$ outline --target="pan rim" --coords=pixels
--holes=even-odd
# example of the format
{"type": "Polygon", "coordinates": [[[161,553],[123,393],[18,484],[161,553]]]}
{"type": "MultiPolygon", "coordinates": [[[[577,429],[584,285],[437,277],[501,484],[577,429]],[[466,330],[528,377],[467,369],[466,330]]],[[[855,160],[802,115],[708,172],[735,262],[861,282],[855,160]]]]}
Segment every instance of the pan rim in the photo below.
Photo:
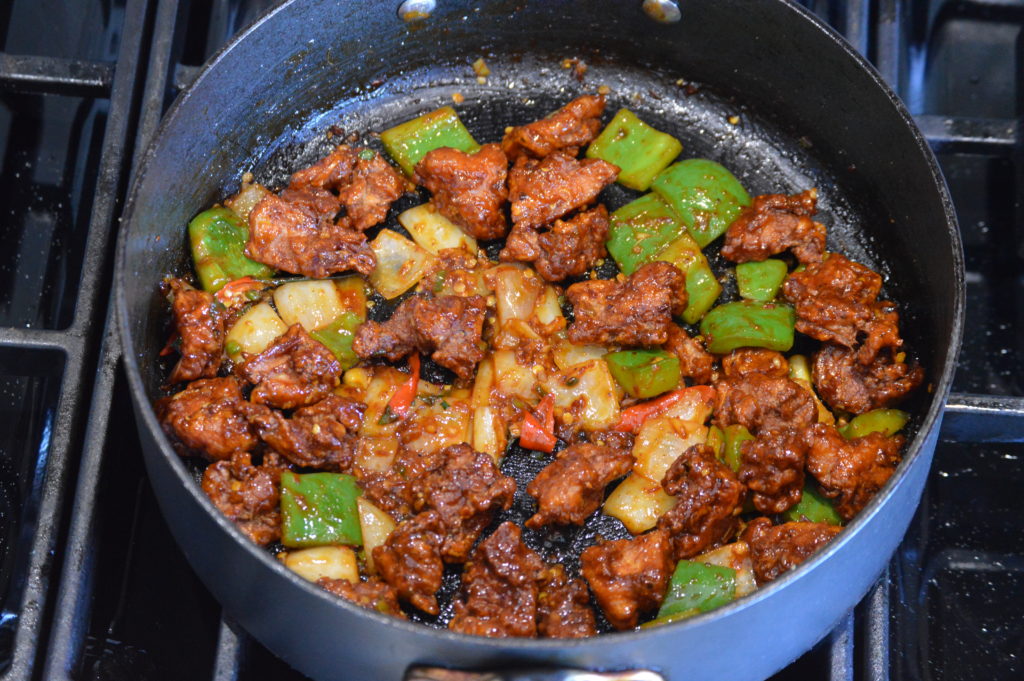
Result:
{"type": "Polygon", "coordinates": [[[372,611],[335,596],[298,576],[254,543],[210,502],[173,448],[159,424],[143,382],[137,357],[133,353],[133,336],[128,320],[126,285],[128,240],[136,209],[138,192],[166,129],[175,124],[177,115],[199,85],[237,43],[242,41],[277,14],[300,0],[289,0],[273,8],[233,37],[205,64],[191,86],[181,93],[168,110],[142,155],[122,212],[124,227],[119,231],[114,276],[117,326],[130,393],[142,424],[154,437],[161,454],[187,493],[248,555],[281,578],[314,597],[357,616],[367,618],[410,634],[444,639],[455,644],[485,644],[496,652],[580,650],[599,646],[612,635],[615,642],[674,636],[712,620],[734,616],[798,582],[802,576],[816,569],[860,533],[893,495],[921,456],[927,442],[937,432],[952,385],[963,334],[965,309],[964,258],[957,218],[945,179],[932,151],[906,106],[872,65],[829,25],[794,0],[774,0],[796,15],[799,21],[808,21],[827,36],[880,88],[923,156],[940,199],[953,254],[955,299],[952,306],[952,335],[928,409],[895,474],[838,537],[804,563],[752,593],[720,608],[668,625],[639,630],[608,633],[581,639],[538,639],[486,638],[432,627],[372,611]]]}

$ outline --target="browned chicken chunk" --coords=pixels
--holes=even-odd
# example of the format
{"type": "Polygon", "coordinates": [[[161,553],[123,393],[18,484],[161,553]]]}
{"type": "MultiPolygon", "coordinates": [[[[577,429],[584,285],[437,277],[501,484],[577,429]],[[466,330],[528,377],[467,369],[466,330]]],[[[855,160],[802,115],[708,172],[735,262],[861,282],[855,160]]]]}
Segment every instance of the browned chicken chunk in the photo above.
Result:
{"type": "Polygon", "coordinates": [[[394,312],[389,320],[383,323],[368,321],[358,328],[353,345],[354,352],[361,358],[384,357],[391,361],[397,361],[415,351],[430,352],[433,360],[442,366],[447,367],[463,378],[472,378],[476,364],[484,357],[481,349],[486,303],[481,296],[444,296],[436,298],[416,295],[404,300],[394,312]]]}
{"type": "Polygon", "coordinates": [[[890,407],[897,404],[922,383],[924,376],[924,370],[919,366],[895,360],[889,352],[879,353],[871,363],[865,365],[858,362],[855,351],[835,345],[827,344],[815,354],[812,369],[814,384],[824,402],[833,408],[859,414],[878,408],[890,407]]]}
{"type": "Polygon", "coordinates": [[[618,630],[636,628],[640,616],[659,607],[663,600],[675,565],[672,559],[672,541],[667,532],[659,529],[634,538],[611,541],[587,548],[581,555],[581,572],[610,623],[618,630]]]}
{"type": "Polygon", "coordinates": [[[547,281],[556,282],[571,277],[580,276],[607,255],[605,244],[609,226],[607,209],[602,204],[588,211],[582,212],[568,220],[556,220],[548,229],[540,231],[518,224],[514,226],[500,255],[502,261],[531,262],[541,276],[547,281]]]}
{"type": "Polygon", "coordinates": [[[522,542],[520,528],[511,522],[504,522],[476,548],[463,574],[463,598],[455,602],[455,611],[448,628],[459,632],[494,637],[533,637],[537,635],[538,580],[545,566],[540,557],[522,542]]]}
{"type": "Polygon", "coordinates": [[[751,205],[743,209],[727,230],[721,252],[723,258],[739,263],[764,260],[771,256],[790,250],[801,263],[816,263],[821,261],[826,247],[826,226],[811,220],[816,212],[817,190],[812,188],[796,195],[773,194],[757,196],[751,205]]]}
{"type": "Polygon", "coordinates": [[[391,204],[410,188],[401,174],[377,153],[367,149],[359,149],[341,144],[330,154],[312,166],[296,172],[290,179],[289,190],[309,191],[314,190],[337,192],[335,209],[326,217],[332,221],[340,206],[345,206],[346,213],[338,222],[339,226],[361,232],[383,221],[391,204]]]}
{"type": "Polygon", "coordinates": [[[807,452],[807,442],[802,430],[783,428],[769,432],[761,432],[754,441],[744,442],[741,446],[741,463],[738,472],[739,479],[750,489],[754,506],[758,511],[768,514],[782,513],[801,501],[805,478],[804,468],[807,452]]]}
{"type": "Polygon", "coordinates": [[[281,520],[279,508],[279,482],[284,463],[273,453],[266,454],[261,465],[257,466],[252,465],[250,454],[243,452],[237,452],[229,459],[218,461],[207,467],[203,474],[202,489],[218,509],[257,544],[264,545],[281,538],[281,520]]]}
{"type": "Polygon", "coordinates": [[[176,438],[186,449],[197,451],[212,460],[229,458],[234,452],[251,450],[258,442],[245,416],[247,406],[237,380],[233,378],[211,378],[194,381],[183,390],[170,397],[159,400],[156,405],[159,418],[168,434],[176,438]]]}
{"type": "Polygon", "coordinates": [[[714,365],[715,359],[713,355],[708,352],[700,340],[691,337],[684,329],[673,323],[669,328],[665,350],[675,355],[680,361],[680,372],[682,376],[692,379],[693,383],[699,385],[711,383],[715,376],[714,365]]]}
{"type": "Polygon", "coordinates": [[[856,348],[863,338],[863,343],[858,352],[858,361],[868,365],[883,348],[900,348],[903,342],[898,333],[898,314],[891,303],[877,300],[883,282],[879,275],[863,265],[850,261],[840,254],[832,253],[822,262],[809,265],[805,271],[791,273],[784,282],[782,293],[784,298],[795,305],[797,330],[818,340],[856,348]]]}
{"type": "Polygon", "coordinates": [[[457,563],[465,561],[476,540],[489,524],[496,510],[507,510],[511,505],[516,486],[514,479],[501,474],[489,455],[475,451],[468,444],[457,444],[419,458],[414,475],[411,479],[412,506],[415,511],[432,510],[437,512],[446,531],[441,555],[445,561],[457,563]]]}
{"type": "Polygon", "coordinates": [[[902,434],[888,437],[876,432],[863,437],[847,440],[833,426],[818,424],[811,428],[808,434],[810,445],[807,457],[807,470],[821,485],[823,493],[834,500],[835,509],[843,519],[849,521],[868,503],[894,473],[901,459],[900,452],[905,441],[902,434]]]}
{"type": "Polygon", "coordinates": [[[444,542],[445,529],[438,513],[434,511],[427,511],[401,522],[390,534],[384,544],[373,548],[373,558],[379,572],[385,581],[395,589],[399,600],[407,602],[429,614],[436,615],[439,611],[436,594],[443,581],[443,564],[441,556],[441,548],[444,542]]]}
{"type": "Polygon", "coordinates": [[[668,340],[673,314],[681,314],[686,304],[685,277],[674,265],[664,262],[654,262],[642,266],[621,283],[615,280],[594,280],[576,283],[567,289],[566,296],[574,307],[574,320],[568,329],[569,339],[575,343],[614,344],[628,347],[662,345],[668,340]]]}
{"type": "Polygon", "coordinates": [[[346,599],[362,607],[405,619],[405,615],[400,608],[395,590],[388,584],[377,578],[372,578],[354,584],[346,579],[339,579],[321,578],[317,583],[322,588],[335,595],[346,599]]]}
{"type": "Polygon", "coordinates": [[[813,553],[824,546],[841,531],[842,527],[810,522],[791,522],[774,526],[768,518],[761,517],[752,521],[743,532],[742,538],[749,546],[756,580],[759,586],[769,582],[808,559],[813,553]]]}
{"type": "Polygon", "coordinates": [[[550,524],[571,524],[582,525],[586,518],[600,506],[605,488],[612,481],[626,474],[634,464],[632,454],[607,446],[583,443],[572,445],[560,452],[555,460],[540,471],[527,488],[527,492],[538,500],[538,512],[524,523],[526,527],[537,528],[550,524]]]}
{"type": "Polygon", "coordinates": [[[173,298],[172,312],[176,329],[180,339],[180,358],[167,381],[171,384],[203,378],[216,378],[222,359],[225,335],[225,324],[224,317],[212,294],[196,289],[183,280],[174,278],[169,283],[173,298]]]}
{"type": "Polygon", "coordinates": [[[592,203],[604,188],[615,181],[619,171],[618,167],[599,159],[578,160],[565,152],[555,152],[539,161],[522,156],[517,160],[509,176],[509,197],[513,224],[528,229],[540,227],[566,215],[572,211],[592,203]]]}
{"type": "Polygon", "coordinates": [[[603,96],[585,95],[573,100],[557,111],[542,119],[526,125],[516,127],[506,132],[501,145],[508,158],[513,161],[525,154],[537,157],[544,157],[555,151],[562,151],[575,155],[580,148],[590,143],[601,130],[600,117],[604,110],[605,101],[603,96]]]}
{"type": "Polygon", "coordinates": [[[568,579],[561,564],[547,567],[541,575],[537,614],[538,635],[553,638],[579,638],[597,635],[595,618],[586,584],[580,579],[568,579]]]}
{"type": "Polygon", "coordinates": [[[283,271],[315,278],[323,278],[336,273],[352,270],[368,276],[376,266],[376,259],[363,233],[335,224],[303,203],[288,201],[281,197],[270,195],[261,200],[249,214],[249,238],[246,248],[246,255],[256,261],[270,265],[283,271]]]}
{"type": "Polygon", "coordinates": [[[485,240],[503,238],[508,230],[503,208],[508,196],[506,180],[508,170],[506,157],[497,144],[486,144],[472,155],[452,148],[444,147],[428,152],[416,166],[416,180],[433,193],[433,202],[439,212],[473,237],[485,240]]]}
{"type": "Polygon", "coordinates": [[[674,560],[689,558],[726,542],[736,531],[738,524],[738,513],[746,491],[733,471],[719,461],[710,446],[699,444],[689,448],[672,463],[662,482],[665,491],[677,499],[677,504],[659,518],[658,527],[668,532],[672,540],[674,560]]]}
{"type": "Polygon", "coordinates": [[[787,359],[779,352],[761,348],[738,348],[722,358],[722,370],[725,377],[731,379],[737,379],[752,374],[761,374],[769,377],[780,378],[786,378],[789,374],[789,364],[787,359]]]}
{"type": "Polygon", "coordinates": [[[818,409],[811,394],[799,384],[787,378],[776,378],[760,373],[753,373],[737,378],[724,379],[715,384],[716,396],[714,411],[716,422],[721,428],[733,424],[743,425],[753,434],[790,428],[799,429],[815,423],[818,417],[818,409]]]}
{"type": "Polygon", "coordinates": [[[347,183],[339,191],[338,197],[346,212],[338,222],[340,226],[360,232],[364,231],[383,222],[386,217],[391,204],[405,193],[409,188],[403,176],[377,153],[370,158],[366,159],[360,157],[347,183]]]}
{"type": "Polygon", "coordinates": [[[339,384],[342,368],[333,353],[307,333],[301,325],[293,324],[284,335],[276,339],[262,352],[245,360],[236,370],[241,376],[256,386],[249,397],[254,404],[264,404],[282,409],[291,409],[313,404],[325,398],[339,384]]]}
{"type": "Polygon", "coordinates": [[[262,440],[295,465],[339,472],[348,472],[352,465],[353,457],[358,446],[357,432],[362,422],[362,415],[366,408],[364,404],[331,394],[315,404],[295,410],[291,418],[286,418],[282,412],[259,405],[252,405],[248,411],[249,420],[262,440]]]}

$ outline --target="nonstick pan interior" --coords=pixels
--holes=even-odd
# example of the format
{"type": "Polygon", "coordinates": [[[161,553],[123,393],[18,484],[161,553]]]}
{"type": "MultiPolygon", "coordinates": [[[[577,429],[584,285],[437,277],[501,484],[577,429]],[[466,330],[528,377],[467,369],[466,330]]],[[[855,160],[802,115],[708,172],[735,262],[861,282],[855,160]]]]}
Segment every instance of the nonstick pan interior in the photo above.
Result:
{"type": "MultiPolygon", "coordinates": [[[[537,120],[580,94],[607,90],[606,120],[620,108],[628,108],[655,127],[672,134],[683,143],[682,157],[703,157],[719,161],[737,175],[751,194],[798,192],[810,187],[819,188],[819,220],[829,227],[829,248],[884,272],[897,258],[868,235],[862,225],[880,219],[869,197],[858,196],[816,155],[813,140],[794,131],[780,129],[757,111],[717,93],[713,87],[685,79],[685,74],[629,64],[596,51],[582,57],[588,68],[581,79],[567,59],[577,55],[486,55],[491,74],[486,84],[478,83],[468,62],[452,69],[461,82],[429,68],[411,70],[378,85],[370,96],[343,103],[304,128],[273,144],[267,157],[246,168],[263,185],[282,188],[292,172],[316,161],[341,141],[355,141],[384,151],[376,133],[454,100],[461,118],[479,143],[500,141],[506,127],[537,120]]],[[[601,540],[626,538],[631,535],[619,521],[599,513],[591,516],[583,527],[551,527],[524,531],[524,540],[550,562],[563,564],[571,576],[578,576],[580,552],[601,540]]],[[[536,503],[525,491],[526,486],[553,457],[512,446],[502,463],[502,471],[516,479],[517,491],[513,507],[496,518],[493,527],[508,519],[520,525],[535,512],[536,503]]],[[[408,608],[410,619],[446,628],[459,587],[460,566],[449,566],[438,600],[442,611],[436,618],[408,608]]],[[[405,233],[394,217],[406,208],[429,199],[429,193],[422,189],[397,201],[385,223],[369,233],[370,238],[383,227],[405,233]]],[[[718,241],[706,250],[727,292],[735,295],[731,264],[720,259],[718,241]]],[[[611,211],[641,195],[615,184],[600,197],[611,211]]],[[[370,316],[382,321],[404,297],[388,302],[377,296],[370,316]]],[[[915,349],[913,325],[904,311],[904,329],[915,349]]],[[[600,274],[609,278],[617,271],[610,259],[600,274]]],[[[453,377],[440,374],[437,382],[450,383],[453,377]]],[[[179,273],[189,272],[190,262],[181,263],[179,273]]],[[[611,630],[598,611],[602,631],[611,630]]],[[[897,285],[889,294],[901,300],[897,285]]],[[[436,364],[425,371],[440,371],[436,364]]]]}

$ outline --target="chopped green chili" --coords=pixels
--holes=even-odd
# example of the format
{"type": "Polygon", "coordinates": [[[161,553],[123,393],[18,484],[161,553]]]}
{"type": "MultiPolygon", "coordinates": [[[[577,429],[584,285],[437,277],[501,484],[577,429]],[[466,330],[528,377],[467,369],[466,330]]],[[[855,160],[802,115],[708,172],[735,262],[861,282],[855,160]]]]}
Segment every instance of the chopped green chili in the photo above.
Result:
{"type": "Polygon", "coordinates": [[[282,543],[289,547],[305,547],[340,544],[357,546],[363,544],[356,501],[361,491],[354,477],[350,475],[331,473],[298,474],[288,471],[281,473],[281,493],[282,543]]]}
{"type": "Polygon", "coordinates": [[[245,256],[244,251],[249,236],[248,227],[244,220],[228,208],[219,206],[204,211],[193,218],[188,227],[191,249],[196,272],[203,290],[215,292],[231,281],[248,276],[258,279],[267,279],[273,276],[274,270],[266,265],[251,260],[245,256]]]}
{"type": "Polygon", "coordinates": [[[750,204],[750,197],[738,180],[725,168],[716,162],[705,159],[688,159],[669,166],[654,179],[651,188],[669,204],[697,242],[703,248],[724,232],[744,207],[750,204]]]}
{"type": "Polygon", "coordinates": [[[785,262],[775,259],[768,259],[761,262],[752,262],[737,264],[736,269],[736,278],[740,296],[746,299],[768,302],[775,299],[788,272],[788,268],[785,262]]]}
{"type": "Polygon", "coordinates": [[[681,376],[679,358],[663,350],[626,350],[607,354],[604,358],[613,377],[629,395],[639,398],[650,398],[677,387],[681,376]]]}
{"type": "Polygon", "coordinates": [[[412,175],[416,164],[431,150],[443,147],[453,148],[469,153],[475,153],[480,147],[465,127],[452,107],[446,106],[393,127],[381,133],[381,140],[389,154],[400,165],[407,175],[412,175]]]}
{"type": "Polygon", "coordinates": [[[644,122],[629,110],[621,109],[588,148],[585,155],[589,158],[598,158],[618,166],[620,170],[617,181],[627,187],[641,191],[647,190],[656,175],[666,168],[682,149],[681,143],[669,134],[657,130],[644,122]]]}
{"type": "Polygon", "coordinates": [[[717,354],[724,354],[740,347],[760,347],[783,352],[791,349],[794,339],[795,314],[792,307],[784,304],[738,301],[718,306],[709,312],[701,322],[701,332],[704,336],[708,351],[717,354]]]}

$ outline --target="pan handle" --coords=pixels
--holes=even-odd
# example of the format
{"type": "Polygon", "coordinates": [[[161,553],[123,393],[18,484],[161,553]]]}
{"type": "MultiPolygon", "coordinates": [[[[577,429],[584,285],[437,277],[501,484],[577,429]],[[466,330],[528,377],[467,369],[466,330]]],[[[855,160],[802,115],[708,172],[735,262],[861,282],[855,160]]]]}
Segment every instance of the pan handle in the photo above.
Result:
{"type": "Polygon", "coordinates": [[[484,671],[472,672],[435,667],[417,666],[407,670],[404,681],[665,681],[663,676],[655,672],[647,670],[630,670],[614,672],[593,672],[573,669],[539,668],[508,669],[499,671],[484,671]]]}
{"type": "Polygon", "coordinates": [[[963,442],[1007,443],[1024,441],[1024,397],[954,393],[950,395],[945,408],[940,435],[942,439],[963,442]]]}

